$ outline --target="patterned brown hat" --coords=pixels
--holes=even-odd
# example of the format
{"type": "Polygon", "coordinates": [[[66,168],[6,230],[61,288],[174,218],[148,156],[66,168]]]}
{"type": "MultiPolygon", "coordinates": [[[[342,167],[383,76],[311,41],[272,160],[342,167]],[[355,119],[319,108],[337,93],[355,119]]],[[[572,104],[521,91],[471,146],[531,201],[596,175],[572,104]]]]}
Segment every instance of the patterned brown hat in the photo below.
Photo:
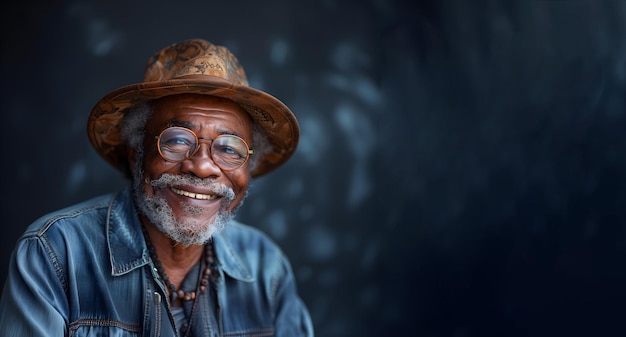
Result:
{"type": "Polygon", "coordinates": [[[272,95],[249,86],[244,70],[234,55],[225,47],[216,45],[201,39],[194,39],[171,45],[163,49],[150,58],[146,67],[143,82],[122,87],[108,94],[98,101],[92,110],[88,120],[88,135],[92,144],[101,156],[118,169],[124,171],[127,164],[127,146],[121,136],[121,123],[129,108],[143,102],[174,94],[191,93],[223,97],[238,103],[266,133],[273,147],[273,151],[264,155],[251,175],[257,177],[274,169],[286,161],[295,151],[299,138],[299,126],[295,116],[286,105],[272,95]]]}

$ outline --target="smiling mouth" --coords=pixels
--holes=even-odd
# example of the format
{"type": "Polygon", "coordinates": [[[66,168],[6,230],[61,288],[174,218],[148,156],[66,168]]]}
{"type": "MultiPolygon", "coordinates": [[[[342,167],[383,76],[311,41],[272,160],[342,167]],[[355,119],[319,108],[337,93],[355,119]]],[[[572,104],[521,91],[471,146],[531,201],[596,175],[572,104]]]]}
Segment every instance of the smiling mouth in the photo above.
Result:
{"type": "Polygon", "coordinates": [[[170,190],[176,194],[187,197],[200,200],[214,200],[218,198],[218,196],[216,195],[203,194],[199,193],[195,193],[171,187],[170,186],[170,190]]]}

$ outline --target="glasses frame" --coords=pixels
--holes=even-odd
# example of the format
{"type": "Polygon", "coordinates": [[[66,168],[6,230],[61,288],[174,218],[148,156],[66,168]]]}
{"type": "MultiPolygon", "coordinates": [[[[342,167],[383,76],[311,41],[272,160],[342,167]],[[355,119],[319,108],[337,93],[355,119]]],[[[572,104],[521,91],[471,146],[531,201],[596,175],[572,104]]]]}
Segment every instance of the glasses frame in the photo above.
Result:
{"type": "Polygon", "coordinates": [[[158,136],[155,136],[157,148],[159,154],[163,160],[174,163],[178,163],[183,162],[191,158],[199,151],[200,147],[200,142],[204,141],[209,143],[209,155],[211,159],[221,170],[226,171],[233,171],[242,167],[248,161],[250,157],[254,152],[249,146],[247,142],[242,138],[238,136],[229,134],[225,134],[219,135],[214,139],[208,138],[198,137],[196,133],[191,129],[185,127],[177,126],[172,126],[166,128],[160,132],[158,136]],[[184,159],[180,160],[172,160],[165,157],[162,153],[160,143],[162,135],[167,131],[171,130],[173,129],[178,129],[190,132],[194,137],[196,141],[196,146],[192,153],[184,159]],[[230,169],[225,168],[218,164],[214,158],[212,149],[212,145],[214,141],[221,137],[234,137],[239,139],[247,147],[246,157],[242,163],[238,167],[230,169]]]}

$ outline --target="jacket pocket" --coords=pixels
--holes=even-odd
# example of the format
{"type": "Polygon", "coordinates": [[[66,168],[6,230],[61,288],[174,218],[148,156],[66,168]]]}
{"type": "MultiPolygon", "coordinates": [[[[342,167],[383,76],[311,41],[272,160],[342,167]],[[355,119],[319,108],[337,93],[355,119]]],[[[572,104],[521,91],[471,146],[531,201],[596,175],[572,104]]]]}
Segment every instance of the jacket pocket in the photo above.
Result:
{"type": "Polygon", "coordinates": [[[108,336],[112,337],[133,336],[140,336],[142,331],[142,326],[139,324],[131,324],[115,320],[103,319],[80,319],[71,323],[69,327],[69,336],[75,337],[90,336],[108,336]]]}

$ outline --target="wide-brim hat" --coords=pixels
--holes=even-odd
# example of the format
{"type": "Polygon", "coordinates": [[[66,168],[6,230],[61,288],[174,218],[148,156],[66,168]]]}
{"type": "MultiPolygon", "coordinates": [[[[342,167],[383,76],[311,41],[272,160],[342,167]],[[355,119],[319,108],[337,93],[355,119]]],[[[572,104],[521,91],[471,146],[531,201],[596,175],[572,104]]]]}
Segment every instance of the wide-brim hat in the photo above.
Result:
{"type": "Polygon", "coordinates": [[[129,109],[138,104],[170,95],[190,93],[215,96],[232,100],[245,110],[266,134],[273,148],[269,153],[265,153],[251,173],[254,178],[270,171],[284,163],[295,151],[299,138],[299,127],[296,117],[284,103],[270,94],[249,86],[244,70],[235,56],[225,47],[216,45],[201,39],[193,39],[170,45],[163,49],[150,58],[146,67],[143,82],[126,86],[116,89],[99,100],[92,110],[88,120],[88,136],[93,146],[101,156],[116,168],[122,171],[127,170],[128,147],[121,135],[121,124],[129,109]]]}

